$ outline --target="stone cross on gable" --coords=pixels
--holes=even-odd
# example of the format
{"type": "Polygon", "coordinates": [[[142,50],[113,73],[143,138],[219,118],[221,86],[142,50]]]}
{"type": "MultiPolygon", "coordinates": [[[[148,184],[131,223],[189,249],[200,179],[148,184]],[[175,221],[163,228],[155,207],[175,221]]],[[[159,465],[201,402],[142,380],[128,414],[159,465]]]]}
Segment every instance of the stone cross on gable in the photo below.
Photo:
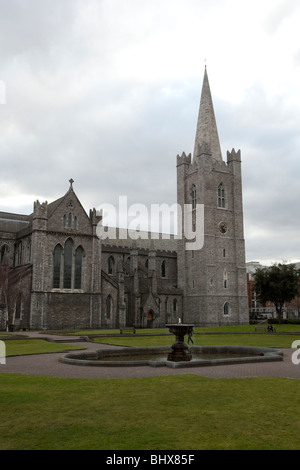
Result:
{"type": "Polygon", "coordinates": [[[70,183],[70,187],[71,189],[74,182],[74,180],[72,178],[69,180],[70,183]]]}

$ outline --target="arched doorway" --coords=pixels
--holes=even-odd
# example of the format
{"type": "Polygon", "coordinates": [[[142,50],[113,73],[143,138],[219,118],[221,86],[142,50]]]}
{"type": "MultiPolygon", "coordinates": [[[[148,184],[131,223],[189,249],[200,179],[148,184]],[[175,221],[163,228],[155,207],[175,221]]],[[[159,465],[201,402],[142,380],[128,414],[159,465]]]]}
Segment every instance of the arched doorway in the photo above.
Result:
{"type": "Polygon", "coordinates": [[[149,311],[147,315],[147,328],[151,328],[153,327],[153,323],[154,317],[153,311],[149,311]]]}

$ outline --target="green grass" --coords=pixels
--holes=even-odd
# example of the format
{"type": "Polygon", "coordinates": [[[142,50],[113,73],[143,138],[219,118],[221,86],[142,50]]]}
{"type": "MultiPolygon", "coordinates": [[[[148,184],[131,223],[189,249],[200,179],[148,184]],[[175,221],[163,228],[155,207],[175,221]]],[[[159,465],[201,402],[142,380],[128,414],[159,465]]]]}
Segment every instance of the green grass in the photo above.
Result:
{"type": "MultiPolygon", "coordinates": [[[[287,335],[265,334],[259,333],[257,334],[199,334],[193,335],[194,344],[200,346],[214,345],[255,346],[282,348],[290,348],[294,340],[300,340],[300,336],[294,335],[287,335]]],[[[149,336],[119,335],[112,337],[100,337],[94,338],[95,342],[115,345],[120,346],[142,347],[155,346],[163,346],[172,345],[174,341],[174,336],[149,336]]],[[[185,337],[185,341],[187,342],[187,337],[185,337]]]]}
{"type": "MultiPolygon", "coordinates": [[[[196,327],[193,330],[197,333],[217,332],[228,333],[238,333],[236,332],[245,333],[251,333],[255,332],[255,325],[240,325],[236,326],[196,327]]],[[[98,329],[96,330],[74,330],[66,332],[62,331],[56,332],[60,334],[80,335],[107,334],[120,335],[120,329],[98,329]]],[[[284,324],[274,325],[277,332],[294,332],[300,333],[300,325],[284,324]]],[[[137,329],[136,333],[146,335],[154,333],[159,334],[163,333],[167,333],[170,331],[166,328],[160,328],[156,329],[137,329]]],[[[129,330],[124,334],[135,336],[129,330]]]]}
{"type": "Polygon", "coordinates": [[[35,340],[25,339],[20,340],[9,340],[5,341],[6,349],[6,356],[26,355],[33,354],[54,353],[63,352],[67,350],[75,349],[82,349],[77,346],[73,345],[56,343],[40,339],[35,340]]]}
{"type": "MultiPolygon", "coordinates": [[[[226,449],[230,450],[245,449],[299,449],[300,419],[300,380],[272,378],[211,379],[188,374],[149,378],[119,379],[66,379],[3,373],[1,369],[0,380],[0,417],[1,429],[0,450],[50,450],[54,449],[115,450],[179,450],[226,449]]],[[[294,339],[300,339],[297,335],[247,334],[237,334],[229,333],[246,327],[217,328],[228,334],[201,334],[192,336],[197,345],[217,344],[289,347],[294,339]]],[[[53,343],[43,340],[22,339],[6,341],[7,355],[59,352],[69,349],[78,349],[75,345],[53,343]]],[[[120,335],[117,330],[116,336],[107,338],[96,338],[100,341],[129,346],[172,345],[174,336],[120,335]]],[[[281,325],[290,332],[297,332],[297,326],[281,325]]],[[[197,329],[196,331],[208,332],[214,329],[197,329]]]]}
{"type": "MultiPolygon", "coordinates": [[[[253,325],[244,325],[246,326],[228,327],[211,327],[195,328],[195,332],[198,333],[193,336],[194,344],[200,346],[215,345],[255,346],[281,348],[290,348],[294,340],[300,340],[300,336],[291,334],[299,332],[299,325],[280,325],[276,326],[276,331],[280,333],[290,333],[288,334],[269,334],[259,333],[255,334],[253,325]],[[254,334],[236,334],[238,333],[252,333],[254,334]],[[217,334],[206,334],[215,332],[217,334]]],[[[174,341],[174,336],[170,334],[166,335],[168,329],[164,329],[142,330],[138,330],[138,333],[142,332],[142,335],[135,335],[131,333],[120,334],[118,330],[83,330],[77,333],[77,335],[109,334],[114,336],[103,336],[94,338],[95,342],[115,345],[120,346],[143,347],[148,346],[163,346],[172,345],[174,341]],[[155,332],[157,335],[150,335],[155,332]]],[[[17,355],[36,354],[60,352],[71,349],[81,349],[74,345],[55,343],[40,339],[16,339],[5,341],[6,345],[6,352],[7,356],[17,355]]],[[[59,333],[63,334],[63,330],[59,333]]]]}
{"type": "Polygon", "coordinates": [[[69,379],[27,376],[11,374],[0,374],[1,396],[0,418],[1,428],[0,450],[17,450],[59,449],[150,450],[251,449],[298,449],[300,429],[300,381],[291,379],[263,378],[225,379],[218,380],[195,376],[191,374],[151,378],[101,380],[69,379]]]}

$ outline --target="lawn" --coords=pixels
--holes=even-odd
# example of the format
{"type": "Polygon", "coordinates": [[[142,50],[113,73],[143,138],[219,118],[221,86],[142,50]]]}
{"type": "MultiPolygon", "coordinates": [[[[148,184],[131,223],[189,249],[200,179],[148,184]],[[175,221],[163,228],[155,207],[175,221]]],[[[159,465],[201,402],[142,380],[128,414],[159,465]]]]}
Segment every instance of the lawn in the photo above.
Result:
{"type": "Polygon", "coordinates": [[[0,374],[1,392],[1,406],[0,411],[1,433],[0,449],[20,450],[57,449],[140,450],[263,449],[298,449],[300,430],[300,380],[273,378],[213,379],[195,376],[191,374],[150,378],[120,379],[67,379],[6,374],[0,374]]]}
{"type": "MultiPolygon", "coordinates": [[[[293,325],[282,325],[275,330],[283,334],[277,334],[253,333],[254,330],[253,326],[231,327],[207,328],[196,328],[193,337],[194,344],[200,346],[215,345],[254,346],[282,348],[290,348],[294,340],[300,340],[300,335],[292,334],[298,332],[299,328],[293,325]]],[[[92,339],[96,342],[120,346],[139,347],[172,345],[174,341],[174,336],[168,333],[168,329],[161,329],[159,330],[138,330],[144,333],[137,335],[130,333],[120,334],[118,330],[109,330],[105,331],[101,330],[77,332],[77,335],[90,334],[90,335],[99,334],[103,335],[92,339]],[[109,336],[104,335],[109,331],[109,336]]],[[[72,344],[64,344],[51,342],[41,339],[15,339],[6,341],[6,356],[33,354],[51,353],[62,352],[69,350],[82,349],[72,344]]]]}
{"type": "MultiPolygon", "coordinates": [[[[255,332],[255,325],[238,325],[236,326],[223,326],[195,327],[194,330],[197,333],[209,333],[213,332],[220,333],[251,333],[255,332]]],[[[68,332],[68,334],[73,335],[105,334],[120,334],[120,329],[98,329],[96,330],[73,330],[68,332]]],[[[295,332],[300,333],[300,325],[286,324],[278,324],[274,326],[276,331],[280,333],[284,332],[291,333],[295,332]]],[[[150,329],[144,328],[146,329],[136,329],[136,333],[145,335],[152,334],[157,334],[164,333],[164,334],[169,332],[168,328],[164,328],[150,329]]],[[[128,330],[125,335],[134,334],[128,330]]],[[[65,334],[67,333],[61,331],[56,333],[65,334]]]]}
{"type": "MultiPolygon", "coordinates": [[[[198,346],[217,345],[254,346],[284,348],[290,348],[293,341],[296,340],[300,340],[300,336],[290,334],[284,335],[259,333],[257,334],[231,334],[197,334],[193,335],[194,344],[198,346]]],[[[94,338],[95,342],[110,344],[120,346],[128,346],[135,347],[171,345],[174,341],[174,336],[169,335],[165,336],[151,336],[119,335],[111,337],[100,337],[94,338]]],[[[185,341],[187,342],[187,337],[185,337],[185,341]]]]}
{"type": "Polygon", "coordinates": [[[54,353],[63,352],[68,350],[72,350],[83,349],[77,346],[67,344],[55,343],[40,339],[24,339],[18,340],[9,340],[5,341],[6,349],[6,356],[27,355],[33,354],[54,353]]]}
{"type": "MultiPolygon", "coordinates": [[[[121,450],[133,450],[272,449],[299,449],[300,421],[300,380],[269,378],[212,379],[193,375],[189,370],[189,374],[149,378],[113,379],[67,379],[0,373],[0,417],[1,429],[0,450],[76,449],[121,450]]],[[[292,334],[237,334],[240,327],[234,329],[222,329],[225,334],[195,334],[193,338],[196,345],[216,344],[265,346],[289,348],[293,340],[300,337],[292,334]]],[[[61,352],[67,349],[77,349],[75,345],[53,343],[43,340],[22,340],[6,341],[7,355],[61,352]]],[[[115,336],[99,338],[95,340],[127,346],[171,345],[174,340],[173,335],[149,336],[144,332],[143,336],[115,332],[115,336]]],[[[296,333],[299,327],[282,325],[290,333],[296,333]]],[[[196,332],[208,333],[207,329],[196,328],[196,332]]],[[[253,326],[248,332],[253,332],[253,326]]]]}

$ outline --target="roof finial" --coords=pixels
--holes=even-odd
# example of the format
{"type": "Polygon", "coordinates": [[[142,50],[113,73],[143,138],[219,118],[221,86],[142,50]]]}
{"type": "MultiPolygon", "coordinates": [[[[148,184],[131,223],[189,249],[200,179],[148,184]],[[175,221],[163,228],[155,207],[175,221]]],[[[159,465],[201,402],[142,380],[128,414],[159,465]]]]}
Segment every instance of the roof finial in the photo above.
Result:
{"type": "Polygon", "coordinates": [[[70,189],[73,189],[73,185],[74,181],[72,178],[69,180],[70,184],[70,189]]]}

